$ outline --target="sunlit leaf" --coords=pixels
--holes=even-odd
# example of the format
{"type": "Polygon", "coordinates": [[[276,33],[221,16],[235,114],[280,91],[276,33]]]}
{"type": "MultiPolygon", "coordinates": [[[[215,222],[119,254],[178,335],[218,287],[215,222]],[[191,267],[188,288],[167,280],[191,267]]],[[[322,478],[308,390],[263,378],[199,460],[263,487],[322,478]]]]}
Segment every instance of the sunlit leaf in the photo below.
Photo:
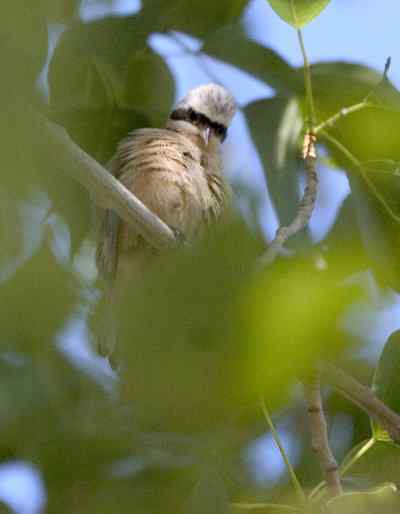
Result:
{"type": "MultiPolygon", "coordinates": [[[[398,413],[400,413],[400,331],[395,331],[388,339],[381,354],[374,378],[373,387],[378,397],[388,406],[398,413]]],[[[373,422],[373,432],[375,439],[384,441],[390,439],[386,431],[381,427],[377,423],[373,422]]]]}
{"type": "Polygon", "coordinates": [[[369,491],[345,493],[332,499],[327,502],[327,506],[334,512],[338,514],[346,514],[350,512],[352,514],[374,514],[383,511],[388,514],[395,514],[400,507],[400,498],[396,487],[393,483],[380,485],[369,491]]]}
{"type": "Polygon", "coordinates": [[[344,259],[352,257],[345,252],[331,267],[321,270],[312,263],[301,260],[277,263],[271,269],[267,269],[249,285],[247,293],[243,298],[242,311],[237,315],[240,328],[236,330],[243,340],[247,340],[250,350],[246,368],[255,388],[264,390],[269,404],[282,400],[290,389],[290,385],[308,372],[311,366],[320,358],[337,357],[343,342],[337,322],[355,298],[355,290],[344,286],[336,277],[344,259]]]}
{"type": "MultiPolygon", "coordinates": [[[[334,136],[361,162],[375,160],[390,159],[394,161],[400,161],[400,151],[396,135],[400,128],[400,118],[398,114],[399,99],[399,93],[390,83],[386,83],[383,93],[378,87],[371,101],[372,105],[347,116],[340,117],[333,126],[328,128],[329,132],[334,136]]],[[[362,102],[367,95],[376,89],[382,78],[382,74],[368,67],[344,62],[331,62],[329,63],[317,63],[311,67],[317,122],[323,122],[346,107],[362,102]]],[[[342,153],[328,144],[335,159],[343,168],[352,170],[352,166],[342,153]]]]}
{"type": "Polygon", "coordinates": [[[278,15],[286,22],[294,27],[299,28],[310,22],[322,12],[330,2],[330,0],[268,0],[271,6],[278,15]]]}

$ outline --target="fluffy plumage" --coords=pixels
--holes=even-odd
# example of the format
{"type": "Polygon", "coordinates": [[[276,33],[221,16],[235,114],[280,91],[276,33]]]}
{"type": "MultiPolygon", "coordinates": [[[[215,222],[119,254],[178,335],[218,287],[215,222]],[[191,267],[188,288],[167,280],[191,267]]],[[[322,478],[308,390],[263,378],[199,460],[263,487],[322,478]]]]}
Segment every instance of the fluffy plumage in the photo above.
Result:
{"type": "MultiPolygon", "coordinates": [[[[213,221],[218,219],[226,207],[230,189],[223,176],[219,150],[222,139],[221,125],[226,130],[231,121],[236,109],[233,97],[226,89],[214,83],[191,90],[185,98],[179,102],[168,121],[165,129],[143,129],[135,131],[120,143],[111,164],[111,172],[151,210],[173,229],[190,241],[199,237],[213,221]]],[[[124,287],[134,282],[147,266],[149,257],[155,253],[139,235],[135,233],[111,211],[104,212],[97,250],[97,262],[99,271],[107,280],[106,298],[107,308],[101,333],[100,352],[109,355],[114,351],[117,329],[112,309],[124,287]]]]}

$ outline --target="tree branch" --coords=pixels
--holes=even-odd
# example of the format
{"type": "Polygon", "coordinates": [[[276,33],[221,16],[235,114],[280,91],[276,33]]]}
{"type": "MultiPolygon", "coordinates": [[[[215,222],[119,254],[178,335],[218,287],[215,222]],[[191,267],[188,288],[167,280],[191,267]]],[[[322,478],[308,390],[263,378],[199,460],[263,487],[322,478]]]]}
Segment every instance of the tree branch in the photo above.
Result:
{"type": "Polygon", "coordinates": [[[305,162],[306,176],[306,186],[296,216],[290,225],[279,227],[276,234],[275,238],[269,246],[267,250],[260,260],[259,265],[261,267],[271,264],[278,255],[287,239],[297,233],[305,227],[310,219],[316,203],[318,184],[318,178],[315,165],[316,161],[315,137],[312,133],[307,133],[304,138],[303,157],[305,162]]]}
{"type": "Polygon", "coordinates": [[[325,365],[323,369],[324,376],[331,385],[341,394],[363,410],[389,433],[390,437],[395,441],[400,441],[400,416],[381,401],[370,388],[360,383],[341,369],[331,365],[325,365]]]}
{"type": "Polygon", "coordinates": [[[337,462],[330,448],[327,429],[327,425],[323,410],[320,382],[320,375],[319,370],[315,370],[311,378],[305,385],[305,394],[308,404],[308,409],[310,421],[312,448],[316,454],[320,462],[321,468],[325,476],[328,491],[332,497],[342,494],[342,488],[340,480],[339,469],[337,462]]]}
{"type": "Polygon", "coordinates": [[[87,154],[76,144],[72,140],[63,128],[48,120],[39,113],[34,112],[34,116],[39,132],[43,135],[42,139],[47,148],[50,144],[57,157],[55,161],[56,167],[76,180],[89,191],[95,203],[101,207],[112,209],[130,226],[146,240],[149,244],[158,249],[163,249],[177,245],[177,241],[172,230],[161,220],[146,207],[143,203],[108,172],[94,159],[87,154]]]}

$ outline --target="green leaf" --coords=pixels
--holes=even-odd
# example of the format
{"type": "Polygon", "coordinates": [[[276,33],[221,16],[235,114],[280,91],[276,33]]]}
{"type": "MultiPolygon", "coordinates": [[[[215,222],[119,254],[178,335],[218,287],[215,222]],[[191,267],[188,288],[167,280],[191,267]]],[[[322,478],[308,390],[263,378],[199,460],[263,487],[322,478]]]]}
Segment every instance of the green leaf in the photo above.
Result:
{"type": "Polygon", "coordinates": [[[338,321],[357,296],[356,289],[340,286],[337,278],[344,261],[353,257],[346,250],[323,272],[311,260],[303,259],[277,262],[270,268],[263,270],[248,286],[242,299],[241,309],[237,317],[237,333],[243,341],[248,341],[253,349],[247,360],[247,370],[255,389],[265,391],[268,404],[272,409],[284,399],[294,381],[308,372],[318,359],[337,358],[342,347],[342,337],[338,321]],[[316,310],[320,314],[315,318],[316,310]]]}
{"type": "Polygon", "coordinates": [[[148,47],[146,41],[146,26],[140,26],[140,19],[137,15],[124,18],[113,18],[75,26],[64,33],[51,61],[49,74],[52,116],[66,128],[72,137],[88,152],[102,162],[109,160],[115,151],[116,144],[130,131],[140,127],[164,124],[174,95],[174,85],[171,73],[163,60],[148,47]]]}
{"type": "MultiPolygon", "coordinates": [[[[373,383],[373,387],[377,396],[388,406],[398,413],[400,413],[400,331],[396,331],[390,336],[385,345],[379,360],[375,374],[373,383]]],[[[375,422],[372,422],[373,432],[375,439],[383,441],[390,440],[390,437],[384,429],[375,422]]]]}
{"type": "Polygon", "coordinates": [[[174,100],[175,86],[174,81],[168,67],[163,59],[152,51],[146,49],[143,51],[137,52],[132,55],[128,61],[125,85],[124,103],[130,108],[140,113],[149,118],[151,126],[164,126],[172,106],[174,100]],[[160,90],[160,84],[162,84],[162,93],[160,90]]]}
{"type": "Polygon", "coordinates": [[[397,200],[400,189],[400,178],[397,174],[398,163],[390,161],[377,161],[362,164],[362,177],[349,174],[349,179],[357,215],[358,224],[363,242],[370,258],[372,266],[379,281],[397,290],[400,286],[400,268],[399,264],[400,246],[400,213],[397,200]]]}
{"type": "MultiPolygon", "coordinates": [[[[400,117],[398,113],[399,92],[388,82],[381,91],[379,87],[371,98],[372,105],[350,115],[341,117],[328,132],[336,137],[358,160],[363,162],[375,160],[389,159],[395,161],[400,161],[400,149],[397,136],[400,130],[400,117]]],[[[317,63],[311,67],[311,72],[316,113],[318,123],[323,122],[343,109],[363,101],[365,97],[375,89],[382,79],[382,74],[368,67],[342,62],[332,62],[330,63],[317,63]]],[[[333,150],[333,157],[346,169],[350,169],[352,165],[338,152],[333,150]]],[[[305,109],[305,100],[303,95],[303,109],[305,109]]],[[[298,73],[303,73],[302,68],[298,73]]]]}
{"type": "Polygon", "coordinates": [[[286,22],[296,28],[299,28],[307,24],[320,14],[326,7],[329,4],[330,0],[267,0],[276,13],[286,22]]]}
{"type": "Polygon", "coordinates": [[[332,499],[327,502],[328,509],[336,514],[374,514],[377,512],[385,512],[385,514],[394,514],[400,510],[400,498],[396,486],[392,483],[380,485],[368,491],[345,493],[332,499]]]}
{"type": "Polygon", "coordinates": [[[143,3],[143,8],[140,15],[146,25],[149,25],[153,31],[166,32],[172,30],[176,30],[192,34],[198,37],[202,38],[223,26],[229,24],[236,22],[240,17],[249,1],[247,0],[220,0],[216,2],[213,0],[178,0],[145,0],[143,3]]]}
{"type": "Polygon", "coordinates": [[[288,224],[293,220],[297,212],[298,204],[298,181],[299,161],[298,146],[302,123],[296,99],[288,99],[276,97],[275,98],[253,102],[245,107],[245,112],[253,138],[263,165],[269,193],[276,209],[281,224],[288,224]]]}
{"type": "Polygon", "coordinates": [[[233,24],[222,28],[208,36],[205,40],[202,48],[202,52],[234,66],[253,75],[273,88],[282,95],[290,95],[293,91],[297,91],[302,89],[303,80],[289,64],[278,54],[269,48],[263,46],[247,37],[241,24],[233,24]]]}

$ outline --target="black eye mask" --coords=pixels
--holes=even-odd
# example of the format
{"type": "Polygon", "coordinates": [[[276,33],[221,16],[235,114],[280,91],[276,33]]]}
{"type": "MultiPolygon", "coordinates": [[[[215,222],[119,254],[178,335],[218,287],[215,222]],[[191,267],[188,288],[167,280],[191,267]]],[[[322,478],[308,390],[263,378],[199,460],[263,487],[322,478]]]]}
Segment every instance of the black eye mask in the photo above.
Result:
{"type": "Polygon", "coordinates": [[[227,128],[222,124],[215,122],[211,121],[208,117],[203,114],[196,111],[191,108],[185,109],[180,108],[175,110],[171,113],[170,118],[174,120],[180,120],[188,122],[196,126],[205,127],[209,127],[222,142],[224,141],[227,135],[227,128]]]}

